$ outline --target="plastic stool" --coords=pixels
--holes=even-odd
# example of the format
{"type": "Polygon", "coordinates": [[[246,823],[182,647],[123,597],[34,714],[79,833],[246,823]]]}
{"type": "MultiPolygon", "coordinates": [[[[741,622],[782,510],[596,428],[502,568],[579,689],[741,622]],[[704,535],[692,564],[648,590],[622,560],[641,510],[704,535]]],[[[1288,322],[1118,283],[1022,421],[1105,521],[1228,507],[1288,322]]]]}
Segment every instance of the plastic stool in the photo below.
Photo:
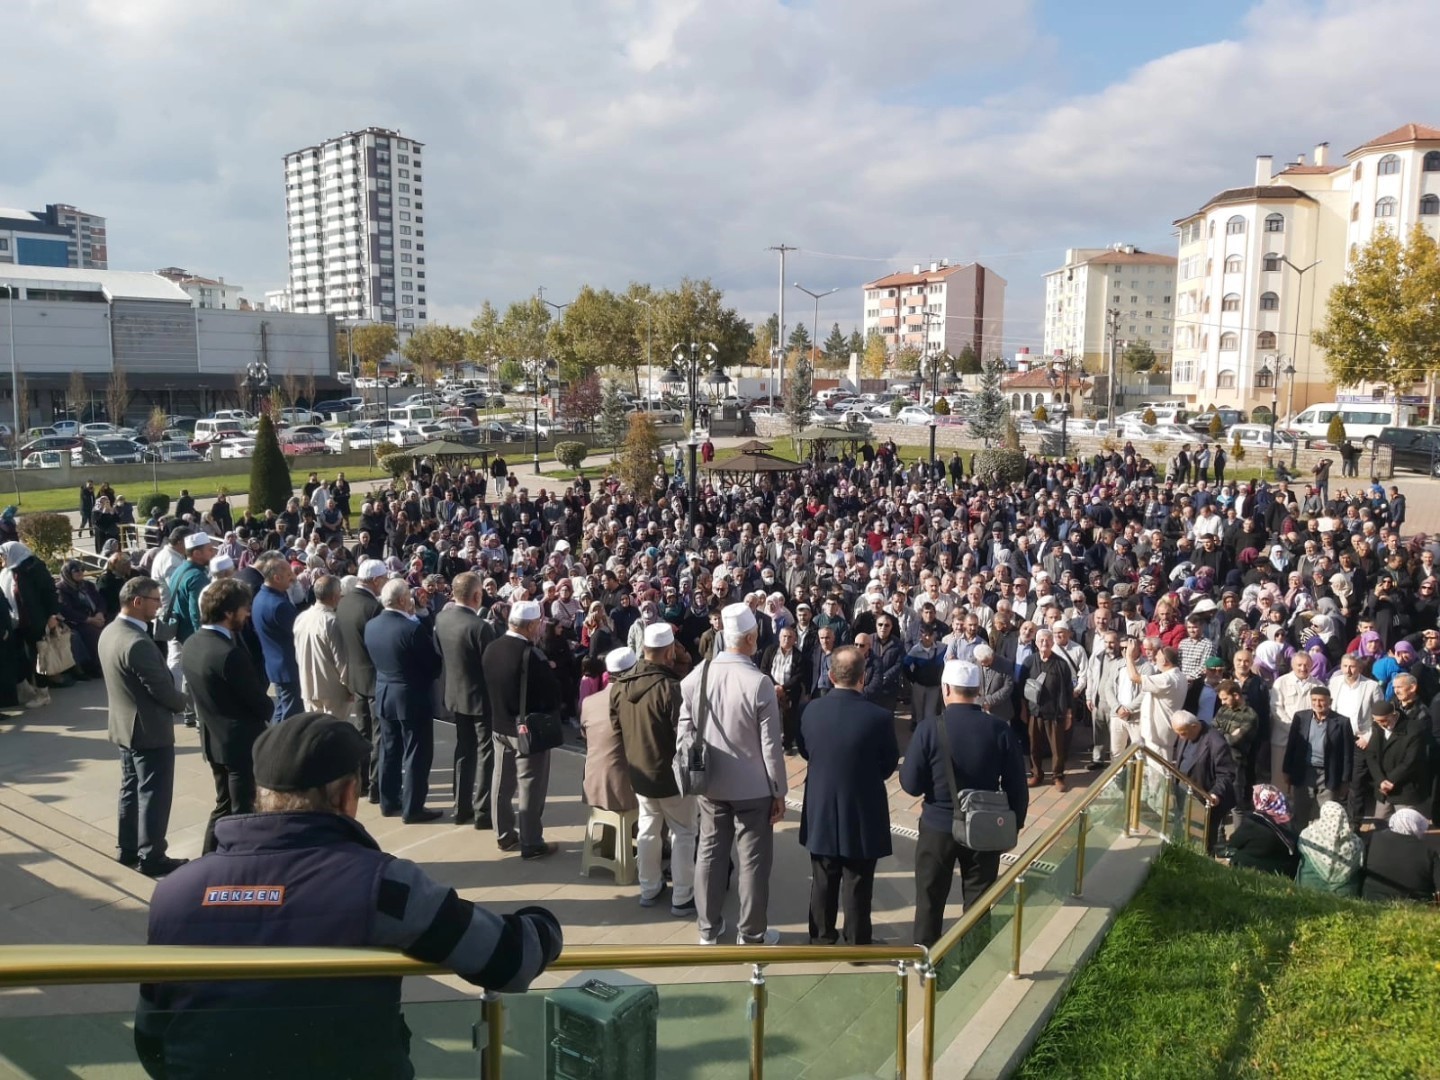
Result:
{"type": "Polygon", "coordinates": [[[611,872],[617,885],[630,885],[638,882],[638,869],[632,833],[638,821],[638,810],[616,812],[592,807],[587,825],[582,854],[581,877],[589,877],[592,869],[597,867],[611,872]],[[606,828],[614,833],[614,858],[605,858],[599,852],[606,828]]]}

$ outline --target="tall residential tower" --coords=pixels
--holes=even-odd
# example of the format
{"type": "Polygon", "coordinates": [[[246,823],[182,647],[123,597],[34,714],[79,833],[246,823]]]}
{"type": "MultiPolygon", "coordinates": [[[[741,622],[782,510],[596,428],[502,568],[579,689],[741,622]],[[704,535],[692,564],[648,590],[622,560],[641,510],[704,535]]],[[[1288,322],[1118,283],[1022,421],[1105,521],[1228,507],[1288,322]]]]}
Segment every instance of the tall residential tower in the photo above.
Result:
{"type": "Polygon", "coordinates": [[[424,326],[427,316],[423,173],[423,145],[395,131],[374,127],[347,133],[285,155],[286,206],[292,311],[299,313],[329,313],[340,319],[392,323],[402,332],[424,326]]]}

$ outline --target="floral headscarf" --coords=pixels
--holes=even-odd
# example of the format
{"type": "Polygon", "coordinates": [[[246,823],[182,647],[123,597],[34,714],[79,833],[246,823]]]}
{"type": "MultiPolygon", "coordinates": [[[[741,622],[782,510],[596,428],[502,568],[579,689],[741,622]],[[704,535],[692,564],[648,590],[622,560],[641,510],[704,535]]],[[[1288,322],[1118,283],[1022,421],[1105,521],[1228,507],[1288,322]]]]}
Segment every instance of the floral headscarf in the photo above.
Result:
{"type": "Polygon", "coordinates": [[[1349,879],[1363,865],[1364,849],[1359,838],[1351,828],[1344,808],[1339,802],[1329,802],[1321,805],[1319,817],[1300,833],[1300,844],[1303,855],[1309,864],[1327,884],[1338,885],[1349,879]]]}
{"type": "Polygon", "coordinates": [[[1291,820],[1287,799],[1277,788],[1267,784],[1258,784],[1252,788],[1252,799],[1255,810],[1277,824],[1288,824],[1291,820]]]}

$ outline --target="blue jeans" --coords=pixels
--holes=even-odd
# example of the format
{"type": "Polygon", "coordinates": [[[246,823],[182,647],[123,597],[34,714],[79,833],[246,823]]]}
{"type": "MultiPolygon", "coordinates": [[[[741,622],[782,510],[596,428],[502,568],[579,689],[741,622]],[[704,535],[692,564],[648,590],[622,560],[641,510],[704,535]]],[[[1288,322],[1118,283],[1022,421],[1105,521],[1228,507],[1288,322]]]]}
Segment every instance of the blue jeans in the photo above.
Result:
{"type": "Polygon", "coordinates": [[[273,684],[275,695],[274,711],[270,723],[274,725],[303,710],[298,683],[277,683],[273,684]]]}
{"type": "Polygon", "coordinates": [[[121,859],[138,858],[143,865],[165,858],[167,851],[166,835],[172,806],[175,752],[172,746],[142,749],[120,748],[121,776],[118,810],[117,848],[121,859]]]}

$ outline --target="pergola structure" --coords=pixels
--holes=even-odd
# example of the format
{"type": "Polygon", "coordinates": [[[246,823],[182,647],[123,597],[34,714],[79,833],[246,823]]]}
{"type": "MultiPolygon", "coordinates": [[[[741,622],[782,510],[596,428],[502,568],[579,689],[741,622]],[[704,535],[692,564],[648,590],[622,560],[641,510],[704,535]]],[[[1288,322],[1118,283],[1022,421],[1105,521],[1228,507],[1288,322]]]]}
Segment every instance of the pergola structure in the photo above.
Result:
{"type": "Polygon", "coordinates": [[[470,445],[451,440],[433,440],[415,447],[402,447],[400,451],[418,461],[423,458],[428,458],[435,462],[437,468],[452,469],[457,465],[470,463],[478,458],[482,468],[488,466],[491,453],[489,449],[470,445]]]}
{"type": "Polygon", "coordinates": [[[726,481],[735,481],[746,478],[757,479],[762,475],[781,476],[800,471],[804,466],[799,463],[771,454],[772,446],[754,439],[738,446],[733,454],[722,460],[717,460],[702,464],[699,469],[715,475],[726,481]]]}
{"type": "Polygon", "coordinates": [[[838,427],[818,427],[804,430],[793,438],[796,443],[805,444],[811,447],[811,457],[823,461],[828,458],[830,443],[842,443],[847,445],[851,455],[857,453],[860,445],[870,437],[868,431],[838,427]]]}

